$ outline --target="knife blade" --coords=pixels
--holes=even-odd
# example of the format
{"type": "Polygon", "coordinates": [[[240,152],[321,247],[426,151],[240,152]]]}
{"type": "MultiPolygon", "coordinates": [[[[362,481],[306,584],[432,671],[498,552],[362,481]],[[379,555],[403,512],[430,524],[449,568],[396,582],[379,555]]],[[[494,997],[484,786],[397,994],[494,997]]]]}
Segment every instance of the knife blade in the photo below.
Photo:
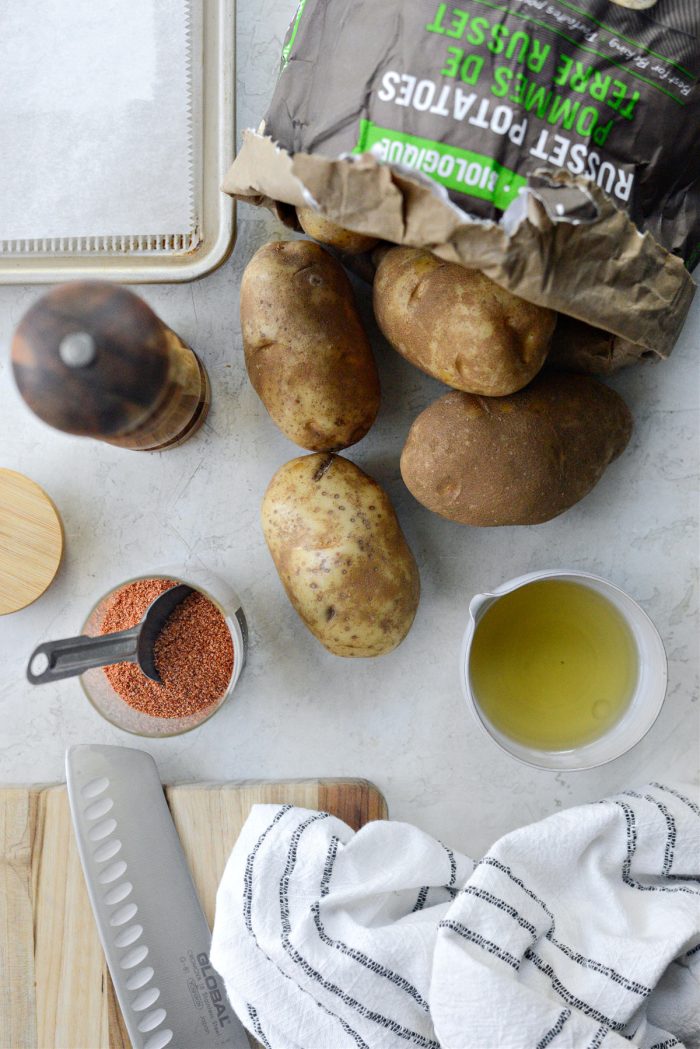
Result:
{"type": "Polygon", "coordinates": [[[126,1027],[135,1049],[250,1049],[246,1033],[230,1005],[222,981],[208,960],[211,936],[163,790],[155,762],[148,753],[130,748],[90,744],[70,747],[66,753],[67,790],[80,858],[97,927],[126,1027]]]}

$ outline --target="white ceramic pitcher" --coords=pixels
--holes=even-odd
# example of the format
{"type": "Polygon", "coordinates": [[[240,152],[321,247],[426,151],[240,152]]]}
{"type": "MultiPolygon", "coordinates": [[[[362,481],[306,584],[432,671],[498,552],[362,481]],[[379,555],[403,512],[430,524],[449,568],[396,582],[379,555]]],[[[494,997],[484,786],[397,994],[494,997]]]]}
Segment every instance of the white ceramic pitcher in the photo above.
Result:
{"type": "Polygon", "coordinates": [[[658,716],[665,697],[667,682],[667,660],[663,642],[652,620],[631,597],[608,581],[586,572],[563,569],[530,573],[510,580],[490,592],[476,595],[469,605],[469,622],[465,633],[460,660],[460,674],[466,700],[480,725],[500,747],[523,762],[539,768],[574,771],[595,767],[617,758],[639,742],[649,730],[658,716]],[[544,579],[562,579],[590,587],[607,599],[622,615],[633,635],[638,657],[638,678],[629,706],[619,721],[598,739],[569,750],[544,750],[521,744],[507,737],[491,724],[479,705],[472,686],[470,672],[470,653],[477,625],[487,609],[501,597],[519,588],[544,579]]]}

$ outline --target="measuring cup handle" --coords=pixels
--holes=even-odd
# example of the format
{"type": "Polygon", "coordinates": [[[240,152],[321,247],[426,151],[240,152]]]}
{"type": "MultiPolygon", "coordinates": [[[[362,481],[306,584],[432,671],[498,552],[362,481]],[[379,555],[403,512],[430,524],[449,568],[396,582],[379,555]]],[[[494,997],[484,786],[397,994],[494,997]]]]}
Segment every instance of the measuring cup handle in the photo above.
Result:
{"type": "Polygon", "coordinates": [[[78,675],[89,669],[125,662],[137,662],[137,654],[139,625],[128,630],[97,637],[81,636],[44,643],[36,648],[30,657],[27,669],[27,678],[31,684],[40,684],[57,681],[78,675]],[[32,669],[40,656],[45,657],[47,664],[44,669],[36,671],[32,669]]]}

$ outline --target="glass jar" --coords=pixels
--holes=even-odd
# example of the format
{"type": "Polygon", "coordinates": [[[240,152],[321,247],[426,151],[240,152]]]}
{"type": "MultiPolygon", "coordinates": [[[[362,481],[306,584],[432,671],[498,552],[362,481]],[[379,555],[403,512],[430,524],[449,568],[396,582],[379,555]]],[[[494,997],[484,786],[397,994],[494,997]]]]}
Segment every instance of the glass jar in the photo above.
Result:
{"type": "Polygon", "coordinates": [[[233,647],[233,669],[227,689],[220,699],[202,709],[181,717],[156,717],[133,708],[115,691],[102,668],[88,670],[80,676],[82,687],[92,706],[107,720],[119,729],[145,737],[169,737],[187,732],[197,727],[214,715],[232,694],[244,666],[247,646],[247,626],[240,600],[234,590],[224,581],[206,569],[200,568],[175,569],[168,567],[124,580],[113,587],[99,599],[90,612],[81,631],[84,635],[97,636],[106,611],[114,594],[131,583],[151,579],[172,579],[173,584],[185,583],[204,595],[223,615],[231,636],[233,647]]]}

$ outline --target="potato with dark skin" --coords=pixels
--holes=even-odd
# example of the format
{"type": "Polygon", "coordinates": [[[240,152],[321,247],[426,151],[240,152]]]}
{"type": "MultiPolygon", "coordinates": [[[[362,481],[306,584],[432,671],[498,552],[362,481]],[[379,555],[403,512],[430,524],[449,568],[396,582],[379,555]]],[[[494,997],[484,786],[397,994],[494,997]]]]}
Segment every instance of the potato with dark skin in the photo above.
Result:
{"type": "Polygon", "coordinates": [[[345,254],[354,255],[369,251],[376,246],[378,242],[377,238],[348,230],[336,224],[322,215],[311,207],[297,207],[296,212],[298,220],[304,232],[309,236],[322,244],[328,245],[345,254]]]}
{"type": "Polygon", "coordinates": [[[379,379],[373,354],[355,306],[351,285],[341,265],[321,247],[309,241],[270,242],[259,250],[246,268],[241,285],[241,323],[247,371],[253,385],[274,422],[291,441],[311,451],[334,451],[350,446],[364,437],[374,422],[380,403],[379,379]]]}
{"type": "Polygon", "coordinates": [[[543,366],[556,321],[555,312],[523,300],[497,285],[481,272],[441,260],[427,250],[398,247],[381,254],[374,282],[374,310],[379,327],[392,346],[414,365],[453,388],[487,396],[505,396],[520,389],[530,382],[543,366]]]}
{"type": "Polygon", "coordinates": [[[607,376],[618,370],[649,358],[655,355],[613,334],[591,326],[566,315],[560,314],[547,358],[545,367],[594,375],[607,376]]]}
{"type": "Polygon", "coordinates": [[[419,601],[420,583],[417,566],[390,501],[382,487],[349,460],[330,454],[317,454],[293,459],[276,472],[265,494],[262,509],[262,523],[266,542],[290,601],[309,630],[333,654],[345,657],[374,657],[391,651],[403,640],[411,627],[419,601]]]}
{"type": "Polygon", "coordinates": [[[455,522],[475,526],[532,525],[548,521],[572,507],[596,485],[608,465],[625,449],[632,431],[632,418],[626,405],[616,392],[589,376],[551,372],[544,375],[524,390],[504,398],[485,398],[460,392],[450,392],[423,411],[413,423],[401,456],[401,472],[406,485],[417,500],[432,511],[455,522]]]}

